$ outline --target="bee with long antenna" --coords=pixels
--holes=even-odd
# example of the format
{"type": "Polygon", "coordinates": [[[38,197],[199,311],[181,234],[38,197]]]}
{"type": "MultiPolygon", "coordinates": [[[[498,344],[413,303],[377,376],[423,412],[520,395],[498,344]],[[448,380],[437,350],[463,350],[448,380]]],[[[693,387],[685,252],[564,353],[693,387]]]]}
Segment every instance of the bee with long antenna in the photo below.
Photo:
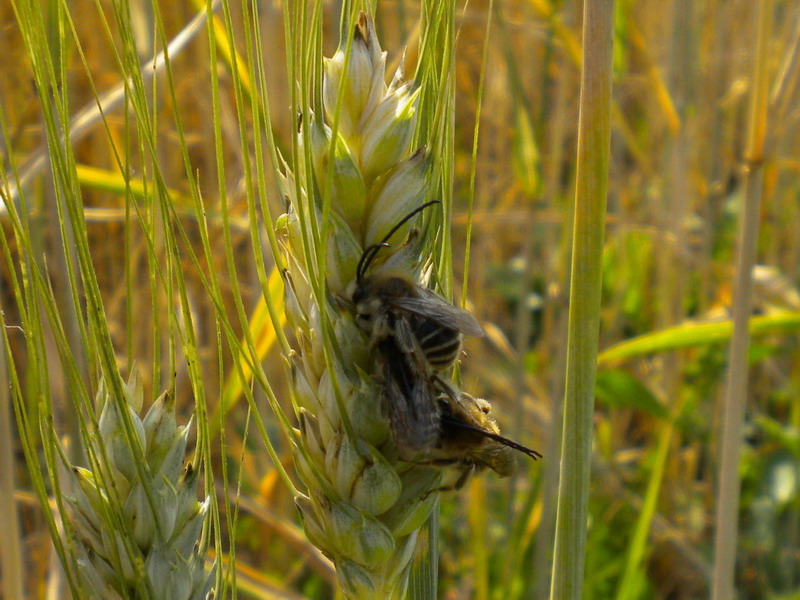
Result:
{"type": "Polygon", "coordinates": [[[370,335],[371,345],[379,351],[386,406],[392,432],[401,457],[425,455],[435,447],[440,437],[440,406],[436,398],[446,386],[436,374],[451,366],[457,360],[461,347],[462,335],[483,336],[483,329],[468,311],[456,307],[434,292],[418,284],[408,272],[386,268],[368,272],[381,249],[389,247],[388,240],[407,222],[426,208],[440,202],[431,200],[404,216],[381,241],[365,248],[357,266],[356,278],[349,295],[355,310],[355,320],[358,326],[370,335]]]}
{"type": "Polygon", "coordinates": [[[429,454],[429,459],[432,464],[443,466],[458,466],[461,470],[455,482],[438,491],[460,490],[472,474],[488,467],[502,477],[511,476],[516,470],[517,466],[514,451],[520,452],[535,460],[542,458],[542,454],[501,435],[496,422],[490,415],[491,406],[488,401],[474,397],[464,392],[450,389],[438,397],[440,428],[439,438],[435,447],[429,454]]]}
{"type": "Polygon", "coordinates": [[[501,476],[510,476],[517,467],[513,451],[521,452],[536,460],[541,454],[501,435],[494,419],[490,415],[490,403],[455,389],[438,375],[452,365],[458,357],[463,335],[482,336],[484,332],[470,312],[454,306],[437,294],[415,282],[407,272],[383,268],[368,275],[368,270],[381,249],[389,246],[387,242],[407,222],[426,208],[439,202],[433,201],[422,205],[404,217],[380,242],[365,249],[357,266],[356,279],[350,292],[350,298],[355,308],[355,320],[360,328],[370,334],[372,346],[379,351],[386,406],[394,439],[401,457],[443,466],[460,466],[462,471],[455,483],[446,489],[461,489],[472,473],[488,467],[501,476]]]}

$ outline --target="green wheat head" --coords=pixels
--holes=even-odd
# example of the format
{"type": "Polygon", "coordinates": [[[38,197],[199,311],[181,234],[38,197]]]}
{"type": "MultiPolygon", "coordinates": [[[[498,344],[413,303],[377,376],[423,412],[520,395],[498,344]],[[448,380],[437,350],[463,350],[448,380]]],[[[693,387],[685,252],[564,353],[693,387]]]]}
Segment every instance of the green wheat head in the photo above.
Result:
{"type": "MultiPolygon", "coordinates": [[[[295,462],[308,494],[296,500],[309,539],[334,561],[342,589],[348,598],[404,598],[417,534],[434,507],[441,474],[436,468],[399,461],[382,405],[383,390],[375,378],[375,359],[368,336],[357,327],[347,307],[348,287],[356,279],[356,267],[365,248],[381,241],[402,218],[423,203],[430,190],[430,160],[424,151],[410,147],[416,124],[416,103],[421,89],[414,90],[399,71],[388,86],[385,80],[386,53],[382,52],[370,21],[362,14],[350,44],[345,45],[324,63],[324,118],[301,124],[298,143],[312,159],[294,174],[287,169],[283,189],[291,209],[278,222],[286,252],[286,315],[297,342],[297,351],[291,358],[292,387],[299,417],[299,443],[295,462]],[[295,177],[308,183],[298,187],[295,177]]],[[[396,232],[380,255],[395,270],[403,270],[419,281],[423,235],[410,235],[411,223],[396,232]]]]}
{"type": "Polygon", "coordinates": [[[143,392],[136,375],[124,387],[124,402],[115,402],[103,384],[98,391],[97,402],[100,412],[97,430],[89,434],[88,447],[84,448],[91,464],[90,468],[73,466],[62,453],[70,489],[64,496],[67,508],[65,521],[74,539],[78,570],[85,590],[91,599],[116,600],[126,598],[150,598],[154,600],[206,600],[214,597],[213,584],[216,568],[205,570],[206,542],[202,532],[207,519],[210,498],[198,503],[196,496],[198,473],[190,464],[184,467],[190,425],[177,426],[174,395],[166,393],[155,401],[143,419],[136,414],[142,404],[143,392]],[[124,407],[128,414],[121,414],[120,407],[124,407]]]}

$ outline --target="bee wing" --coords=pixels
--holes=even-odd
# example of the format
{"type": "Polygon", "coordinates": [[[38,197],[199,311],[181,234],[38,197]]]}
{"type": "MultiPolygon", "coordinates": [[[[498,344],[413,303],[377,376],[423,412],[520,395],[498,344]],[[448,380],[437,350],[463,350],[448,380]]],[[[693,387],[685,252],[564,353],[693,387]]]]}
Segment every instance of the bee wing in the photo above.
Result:
{"type": "Polygon", "coordinates": [[[413,352],[404,351],[393,337],[382,341],[379,345],[384,361],[385,392],[390,425],[395,441],[402,455],[406,454],[410,456],[428,452],[437,443],[439,428],[439,411],[432,382],[413,352]]]}
{"type": "Polygon", "coordinates": [[[470,312],[456,307],[434,292],[418,285],[417,290],[420,296],[398,296],[387,299],[391,306],[426,317],[448,328],[457,330],[466,335],[477,337],[482,337],[484,333],[478,322],[470,312]]]}

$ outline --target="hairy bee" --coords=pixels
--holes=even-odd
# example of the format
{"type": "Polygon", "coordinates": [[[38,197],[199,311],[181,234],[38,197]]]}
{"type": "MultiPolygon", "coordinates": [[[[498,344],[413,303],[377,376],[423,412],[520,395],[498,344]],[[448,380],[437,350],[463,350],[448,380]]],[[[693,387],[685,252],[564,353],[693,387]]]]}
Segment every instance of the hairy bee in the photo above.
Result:
{"type": "Polygon", "coordinates": [[[542,458],[541,454],[501,435],[496,422],[490,415],[491,406],[488,401],[474,397],[464,392],[451,389],[438,397],[440,420],[440,435],[436,445],[429,455],[431,463],[442,466],[457,466],[462,469],[454,484],[445,487],[440,491],[461,489],[472,474],[485,468],[490,468],[502,477],[510,476],[515,472],[517,464],[513,451],[521,452],[535,460],[542,458]]]}
{"type": "Polygon", "coordinates": [[[380,242],[365,249],[356,270],[356,279],[350,293],[357,325],[370,335],[372,347],[378,350],[381,364],[386,406],[393,435],[401,455],[415,455],[432,450],[439,438],[439,404],[436,399],[446,386],[436,374],[451,366],[457,359],[461,346],[462,334],[481,337],[484,331],[468,311],[455,307],[439,295],[416,283],[407,273],[386,269],[367,274],[368,270],[381,248],[388,247],[387,241],[405,223],[425,208],[439,202],[434,201],[422,205],[401,220],[380,242]]]}

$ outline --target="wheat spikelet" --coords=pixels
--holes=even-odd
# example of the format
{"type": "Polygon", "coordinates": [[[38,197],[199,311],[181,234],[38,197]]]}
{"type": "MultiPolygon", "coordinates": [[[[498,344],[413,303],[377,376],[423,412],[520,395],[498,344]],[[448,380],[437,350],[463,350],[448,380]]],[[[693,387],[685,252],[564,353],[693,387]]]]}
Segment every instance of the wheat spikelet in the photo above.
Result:
{"type": "Polygon", "coordinates": [[[198,474],[190,464],[184,467],[187,439],[191,425],[178,426],[175,417],[175,403],[173,394],[165,393],[154,403],[143,419],[136,414],[142,403],[142,390],[135,375],[123,388],[126,403],[116,403],[102,383],[97,395],[97,406],[101,407],[98,430],[90,433],[87,454],[94,458],[92,469],[71,465],[62,453],[72,490],[65,495],[67,510],[64,520],[74,534],[78,569],[84,588],[92,599],[110,600],[145,597],[155,600],[209,600],[215,596],[212,587],[216,568],[205,571],[206,544],[201,535],[211,500],[197,501],[196,494],[198,474]],[[128,419],[135,435],[135,449],[130,442],[123,419],[128,419]],[[125,405],[128,415],[120,414],[119,405],[125,405]]]}
{"type": "MultiPolygon", "coordinates": [[[[429,156],[410,147],[416,121],[416,102],[419,92],[403,81],[400,71],[388,86],[385,80],[386,53],[382,52],[369,18],[360,16],[350,50],[341,47],[324,65],[324,106],[326,118],[301,125],[309,129],[300,144],[309,144],[313,174],[309,178],[301,165],[297,175],[307,183],[298,196],[295,177],[287,168],[283,189],[292,209],[278,221],[286,254],[286,303],[288,320],[297,341],[297,353],[291,357],[292,388],[298,410],[300,447],[296,453],[297,469],[309,492],[297,502],[308,538],[334,560],[342,589],[348,598],[404,598],[417,533],[431,512],[441,477],[440,469],[399,460],[382,404],[384,394],[375,376],[375,356],[367,336],[357,327],[350,312],[343,308],[364,249],[383,240],[401,219],[423,203],[429,190],[429,156]],[[327,232],[321,250],[313,245],[315,232],[327,232]],[[325,277],[324,294],[319,293],[319,277],[325,277]],[[331,124],[339,122],[334,144],[331,124]],[[319,198],[327,194],[330,210],[319,198]]],[[[418,280],[422,236],[409,236],[413,224],[407,223],[392,235],[380,257],[418,280]]]]}

